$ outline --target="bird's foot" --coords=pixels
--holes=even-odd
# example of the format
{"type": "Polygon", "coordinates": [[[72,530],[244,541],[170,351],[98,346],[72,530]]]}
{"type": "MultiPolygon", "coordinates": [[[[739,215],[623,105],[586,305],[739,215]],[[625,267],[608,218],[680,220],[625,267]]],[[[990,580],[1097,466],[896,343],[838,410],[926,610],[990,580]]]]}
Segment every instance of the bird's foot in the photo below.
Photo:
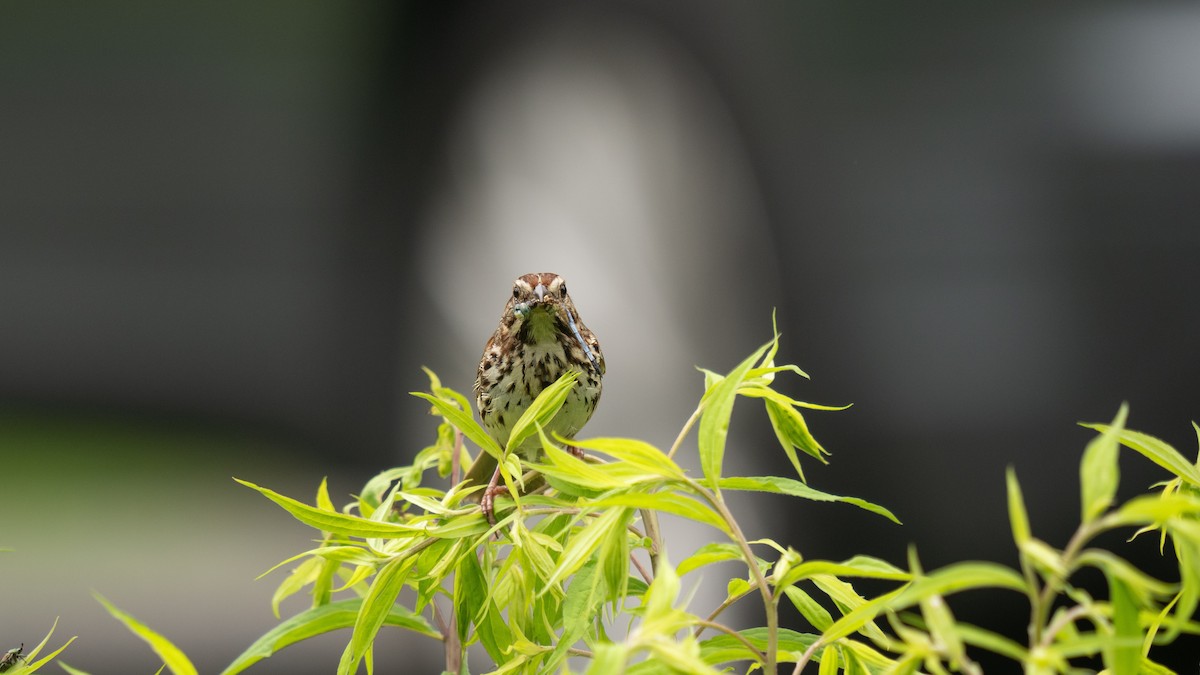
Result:
{"type": "Polygon", "coordinates": [[[488,485],[481,494],[480,503],[481,510],[487,519],[490,525],[495,526],[496,522],[494,511],[494,497],[500,494],[507,494],[509,491],[507,486],[500,484],[500,469],[497,467],[488,485]]]}

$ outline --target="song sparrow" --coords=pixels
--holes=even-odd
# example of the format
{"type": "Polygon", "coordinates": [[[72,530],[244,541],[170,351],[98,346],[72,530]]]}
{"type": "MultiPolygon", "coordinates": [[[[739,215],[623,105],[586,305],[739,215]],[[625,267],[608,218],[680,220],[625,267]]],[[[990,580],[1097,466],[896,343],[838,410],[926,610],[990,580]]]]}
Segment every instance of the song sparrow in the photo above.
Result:
{"type": "MultiPolygon", "coordinates": [[[[497,328],[485,346],[474,387],[482,424],[502,448],[507,444],[512,426],[538,394],[571,368],[582,374],[558,413],[545,430],[548,435],[554,432],[570,440],[591,417],[601,393],[601,381],[605,364],[597,339],[583,323],[568,294],[564,280],[555,273],[534,273],[517,277],[497,328]]],[[[497,491],[498,470],[495,459],[483,451],[465,476],[469,485],[489,484],[478,498],[486,515],[492,521],[491,498],[497,491]]],[[[526,459],[536,459],[541,447],[540,438],[535,434],[513,450],[526,459]]]]}

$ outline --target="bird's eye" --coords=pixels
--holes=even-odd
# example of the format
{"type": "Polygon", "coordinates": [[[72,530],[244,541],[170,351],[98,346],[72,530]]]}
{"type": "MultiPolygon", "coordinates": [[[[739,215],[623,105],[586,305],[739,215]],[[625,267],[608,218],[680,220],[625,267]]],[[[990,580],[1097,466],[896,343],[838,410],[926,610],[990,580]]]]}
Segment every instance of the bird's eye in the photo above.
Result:
{"type": "Polygon", "coordinates": [[[520,292],[519,287],[514,287],[513,290],[513,296],[514,298],[518,298],[520,294],[520,292]]]}
{"type": "Polygon", "coordinates": [[[559,289],[560,293],[561,296],[565,297],[567,294],[567,288],[564,282],[563,284],[561,284],[559,289]]]}

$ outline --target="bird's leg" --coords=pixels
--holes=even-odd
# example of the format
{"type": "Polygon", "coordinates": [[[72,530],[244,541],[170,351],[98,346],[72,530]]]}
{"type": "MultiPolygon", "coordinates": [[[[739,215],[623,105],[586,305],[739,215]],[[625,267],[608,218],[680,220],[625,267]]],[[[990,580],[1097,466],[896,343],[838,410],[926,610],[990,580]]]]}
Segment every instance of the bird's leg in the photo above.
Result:
{"type": "Polygon", "coordinates": [[[494,497],[498,494],[508,493],[508,489],[506,485],[500,485],[500,467],[497,466],[491,478],[489,483],[482,493],[480,500],[480,506],[490,525],[494,526],[496,522],[494,514],[494,497]]]}
{"type": "Polygon", "coordinates": [[[586,456],[584,451],[580,448],[572,445],[567,445],[566,450],[572,455],[581,460],[584,460],[586,456]]]}

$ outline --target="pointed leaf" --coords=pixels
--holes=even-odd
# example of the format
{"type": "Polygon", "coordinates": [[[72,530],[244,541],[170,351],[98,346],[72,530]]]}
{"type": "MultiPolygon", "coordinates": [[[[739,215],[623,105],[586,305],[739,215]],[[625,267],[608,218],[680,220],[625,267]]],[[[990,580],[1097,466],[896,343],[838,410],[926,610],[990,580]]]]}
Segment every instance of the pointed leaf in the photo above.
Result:
{"type": "Polygon", "coordinates": [[[458,407],[454,404],[430,394],[423,392],[410,392],[412,395],[427,401],[437,410],[438,414],[445,418],[450,424],[460,431],[477,446],[498,459],[501,454],[501,449],[498,444],[479,423],[475,420],[470,411],[458,407]]]}
{"type": "Polygon", "coordinates": [[[748,372],[759,358],[778,340],[774,339],[759,348],[725,377],[706,391],[702,401],[704,408],[700,422],[698,439],[699,451],[703,472],[711,487],[716,488],[722,472],[723,459],[729,425],[737,393],[748,372]]]}
{"type": "Polygon", "coordinates": [[[815,501],[848,503],[882,516],[896,523],[901,522],[887,509],[858,498],[837,496],[817,490],[799,481],[782,477],[766,476],[764,477],[735,477],[723,478],[719,482],[721,488],[733,490],[747,490],[789,495],[815,501]]]}
{"type": "Polygon", "coordinates": [[[176,675],[197,675],[197,670],[183,652],[164,637],[113,605],[103,597],[98,594],[92,594],[99,601],[112,616],[120,621],[132,632],[148,644],[151,648],[163,661],[166,666],[176,675]]]}
{"type": "MultiPolygon", "coordinates": [[[[1126,429],[1118,432],[1120,443],[1138,452],[1157,464],[1196,487],[1200,487],[1200,468],[1190,462],[1171,446],[1157,438],[1138,432],[1126,429]]],[[[1082,424],[1086,428],[1103,432],[1110,427],[1102,424],[1082,424]]]]}
{"type": "Polygon", "coordinates": [[[1113,422],[1102,431],[1100,435],[1090,442],[1085,450],[1080,467],[1082,510],[1082,521],[1087,524],[1103,513],[1112,503],[1119,483],[1118,450],[1118,436],[1123,429],[1128,412],[1128,406],[1123,404],[1113,422]]]}
{"type": "Polygon", "coordinates": [[[539,427],[547,427],[561,408],[571,390],[575,385],[580,373],[574,370],[568,370],[559,377],[557,381],[542,390],[513,425],[507,445],[506,451],[519,447],[524,440],[537,433],[539,427]]]}
{"type": "Polygon", "coordinates": [[[1117,576],[1109,576],[1110,600],[1113,613],[1113,639],[1107,642],[1103,651],[1104,663],[1113,675],[1138,675],[1141,658],[1141,640],[1142,636],[1138,616],[1139,608],[1127,585],[1117,576]]]}
{"type": "Polygon", "coordinates": [[[406,536],[411,536],[415,533],[426,533],[428,527],[377,521],[340,513],[326,511],[303,503],[247,481],[235,478],[237,482],[259,492],[285,509],[301,522],[324,532],[366,538],[392,538],[406,536]]]}
{"type": "MultiPolygon", "coordinates": [[[[363,601],[359,598],[331,603],[304,611],[284,621],[259,638],[222,671],[221,675],[235,675],[286,647],[317,635],[354,626],[363,601]]],[[[399,627],[438,640],[442,637],[424,618],[399,605],[394,605],[384,619],[384,624],[399,627]]]]}
{"type": "Polygon", "coordinates": [[[338,667],[338,675],[351,675],[355,673],[360,662],[368,653],[380,628],[388,617],[402,588],[410,570],[417,560],[413,555],[393,560],[381,568],[372,583],[367,595],[363,598],[356,617],[352,636],[344,651],[338,667]]]}
{"type": "Polygon", "coordinates": [[[614,493],[591,502],[593,506],[599,508],[611,506],[624,506],[642,509],[652,509],[669,513],[709,525],[725,533],[730,533],[729,527],[717,512],[706,504],[678,493],[666,492],[643,493],[639,492],[614,493]]]}
{"type": "Polygon", "coordinates": [[[1014,541],[1020,547],[1031,538],[1031,530],[1023,497],[1014,468],[1010,466],[1006,472],[1007,490],[1009,519],[1014,541]]]}

